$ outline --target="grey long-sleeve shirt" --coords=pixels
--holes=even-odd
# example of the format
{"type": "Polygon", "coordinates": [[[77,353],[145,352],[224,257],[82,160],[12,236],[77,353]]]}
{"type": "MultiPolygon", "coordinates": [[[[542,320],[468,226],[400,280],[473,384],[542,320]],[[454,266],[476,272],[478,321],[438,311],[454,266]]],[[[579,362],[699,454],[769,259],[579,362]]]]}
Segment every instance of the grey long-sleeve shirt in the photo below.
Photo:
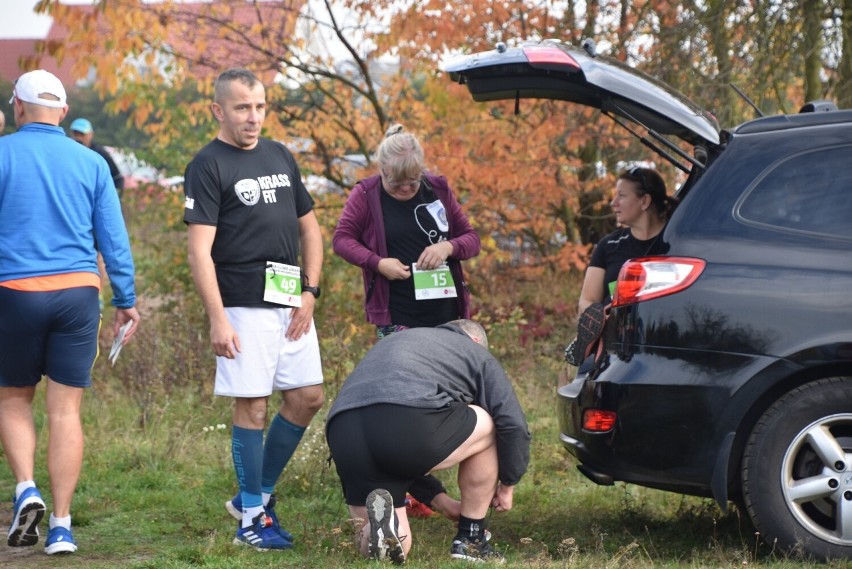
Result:
{"type": "Polygon", "coordinates": [[[375,404],[392,404],[431,409],[441,408],[452,401],[478,405],[490,414],[496,426],[500,483],[516,485],[528,468],[530,436],[525,417],[509,380],[496,358],[485,348],[474,342],[456,325],[446,324],[435,328],[416,328],[395,333],[379,341],[356,367],[343,384],[328,415],[327,422],[341,412],[375,404]]]}

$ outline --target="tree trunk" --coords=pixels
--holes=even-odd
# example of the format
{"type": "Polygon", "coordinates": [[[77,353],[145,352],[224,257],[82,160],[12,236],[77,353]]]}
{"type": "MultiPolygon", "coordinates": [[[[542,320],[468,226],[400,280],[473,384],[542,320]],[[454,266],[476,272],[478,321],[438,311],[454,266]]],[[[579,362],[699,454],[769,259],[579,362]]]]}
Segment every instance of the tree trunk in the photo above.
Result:
{"type": "Polygon", "coordinates": [[[838,72],[836,91],[836,96],[838,107],[843,108],[852,108],[852,0],[841,0],[841,7],[842,12],[841,19],[842,52],[840,61],[838,63],[837,74],[838,72]]]}
{"type": "Polygon", "coordinates": [[[823,87],[821,77],[821,72],[823,67],[821,56],[824,43],[821,25],[822,15],[822,0],[804,0],[801,5],[803,12],[803,40],[802,44],[804,64],[805,94],[805,101],[809,101],[823,98],[823,87]]]}

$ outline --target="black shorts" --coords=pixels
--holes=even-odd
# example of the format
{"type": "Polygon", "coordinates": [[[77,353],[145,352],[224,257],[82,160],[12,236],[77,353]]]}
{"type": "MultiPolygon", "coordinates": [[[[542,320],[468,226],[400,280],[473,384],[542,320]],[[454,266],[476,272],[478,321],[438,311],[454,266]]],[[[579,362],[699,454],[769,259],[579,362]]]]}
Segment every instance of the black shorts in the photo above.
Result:
{"type": "Polygon", "coordinates": [[[74,387],[89,387],[91,383],[91,370],[98,352],[98,333],[100,324],[99,293],[96,288],[84,286],[54,291],[42,292],[19,291],[0,286],[0,386],[9,387],[27,387],[36,385],[44,374],[59,383],[74,387]]]}
{"type": "Polygon", "coordinates": [[[375,488],[385,488],[393,497],[395,507],[403,507],[408,488],[415,479],[427,473],[445,459],[472,435],[476,422],[476,413],[465,403],[452,403],[440,409],[425,409],[389,404],[373,405],[344,412],[334,417],[327,427],[327,439],[342,485],[346,503],[350,505],[365,505],[367,496],[375,488]]]}

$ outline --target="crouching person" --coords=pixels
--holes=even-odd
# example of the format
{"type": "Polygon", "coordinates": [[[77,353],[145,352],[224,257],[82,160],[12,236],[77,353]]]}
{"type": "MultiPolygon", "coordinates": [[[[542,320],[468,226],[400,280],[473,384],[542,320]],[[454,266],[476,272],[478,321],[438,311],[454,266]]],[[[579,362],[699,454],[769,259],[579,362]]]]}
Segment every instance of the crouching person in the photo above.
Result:
{"type": "Polygon", "coordinates": [[[352,518],[363,520],[358,536],[361,554],[374,559],[390,558],[395,564],[402,564],[414,543],[405,508],[405,496],[411,484],[426,473],[458,466],[461,511],[457,533],[451,545],[451,557],[456,559],[501,561],[503,556],[491,546],[484,522],[490,506],[499,513],[512,508],[514,488],[528,467],[530,435],[522,409],[502,367],[488,351],[486,333],[480,325],[470,320],[458,320],[433,328],[412,328],[382,339],[367,354],[344,383],[328,415],[326,435],[352,518]]]}

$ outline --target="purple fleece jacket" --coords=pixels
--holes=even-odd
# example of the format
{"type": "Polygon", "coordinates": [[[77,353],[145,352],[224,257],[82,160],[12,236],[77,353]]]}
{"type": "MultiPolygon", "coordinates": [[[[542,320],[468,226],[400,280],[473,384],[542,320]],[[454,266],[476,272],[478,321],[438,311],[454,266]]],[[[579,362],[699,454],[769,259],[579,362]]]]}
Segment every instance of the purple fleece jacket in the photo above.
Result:
{"type": "MultiPolygon", "coordinates": [[[[365,309],[367,321],[379,326],[392,325],[389,306],[390,287],[388,281],[378,271],[379,261],[388,256],[381,202],[381,180],[378,174],[357,183],[351,191],[333,235],[333,251],[348,262],[361,268],[365,291],[365,309]]],[[[443,176],[424,174],[446,211],[449,229],[449,241],[453,246],[453,252],[447,260],[457,289],[460,318],[470,318],[469,306],[470,296],[464,279],[460,261],[474,257],[479,253],[481,245],[479,239],[443,176]]]]}

